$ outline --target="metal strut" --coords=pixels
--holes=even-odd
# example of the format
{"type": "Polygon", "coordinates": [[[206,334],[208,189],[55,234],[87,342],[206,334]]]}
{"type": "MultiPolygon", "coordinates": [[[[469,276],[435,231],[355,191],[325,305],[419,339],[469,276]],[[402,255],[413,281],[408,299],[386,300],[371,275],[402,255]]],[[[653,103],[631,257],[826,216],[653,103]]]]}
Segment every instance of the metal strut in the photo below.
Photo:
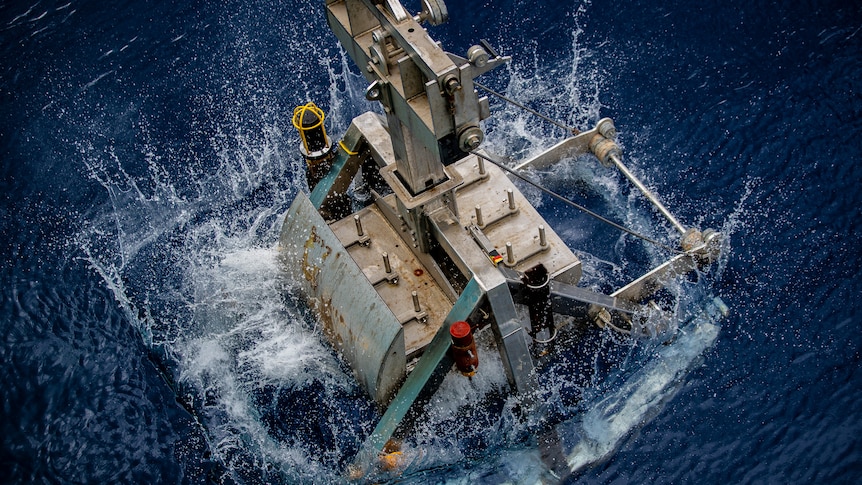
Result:
{"type": "MultiPolygon", "coordinates": [[[[607,154],[609,158],[625,177],[641,191],[644,195],[656,208],[681,234],[685,234],[687,230],[646,186],[623,164],[618,155],[614,152],[607,154]]],[[[478,82],[474,81],[474,85],[512,105],[528,112],[558,127],[568,131],[574,135],[578,135],[582,132],[576,128],[568,126],[545,115],[490,88],[478,82]]],[[[624,228],[627,233],[643,238],[624,228]]],[[[615,224],[611,224],[615,227],[620,228],[615,224]]],[[[589,212],[582,209],[585,212],[589,212]]]]}
{"type": "Polygon", "coordinates": [[[685,234],[687,230],[646,186],[624,165],[618,156],[610,153],[609,158],[625,177],[640,190],[643,194],[656,208],[681,234],[685,234]]]}
{"type": "Polygon", "coordinates": [[[633,236],[655,245],[673,253],[681,254],[682,251],[677,250],[610,220],[572,201],[553,191],[533,182],[509,168],[499,161],[492,158],[486,153],[482,153],[478,151],[471,152],[471,153],[491,163],[526,183],[555,198],[604,223],[633,236]]]}

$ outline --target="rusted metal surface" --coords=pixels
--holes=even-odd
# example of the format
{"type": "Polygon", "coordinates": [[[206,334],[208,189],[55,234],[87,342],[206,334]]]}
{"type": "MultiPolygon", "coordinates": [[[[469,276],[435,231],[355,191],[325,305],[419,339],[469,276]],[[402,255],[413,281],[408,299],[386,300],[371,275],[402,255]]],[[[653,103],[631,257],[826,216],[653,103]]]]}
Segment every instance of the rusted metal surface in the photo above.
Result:
{"type": "Polygon", "coordinates": [[[470,324],[465,321],[459,321],[454,323],[450,328],[450,334],[452,338],[452,354],[456,367],[463,375],[472,377],[476,373],[479,363],[477,351],[470,324]]]}
{"type": "Polygon", "coordinates": [[[286,271],[294,283],[298,284],[323,323],[324,331],[353,369],[359,382],[378,403],[385,405],[402,381],[406,372],[406,360],[404,331],[396,315],[392,312],[356,263],[304,194],[299,193],[294,201],[285,220],[280,239],[280,253],[286,271]]]}

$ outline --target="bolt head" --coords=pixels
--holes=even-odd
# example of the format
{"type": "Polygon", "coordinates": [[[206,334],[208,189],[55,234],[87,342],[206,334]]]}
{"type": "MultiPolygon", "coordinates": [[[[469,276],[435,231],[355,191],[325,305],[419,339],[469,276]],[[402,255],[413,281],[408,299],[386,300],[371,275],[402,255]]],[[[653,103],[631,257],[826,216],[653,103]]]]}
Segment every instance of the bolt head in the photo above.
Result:
{"type": "Polygon", "coordinates": [[[471,150],[478,148],[481,143],[481,141],[480,137],[474,134],[469,136],[465,142],[465,145],[471,150]]]}
{"type": "Polygon", "coordinates": [[[474,45],[469,49],[467,53],[468,61],[472,64],[478,68],[482,68],[486,66],[490,57],[483,47],[478,45],[474,45]]]}
{"type": "Polygon", "coordinates": [[[470,127],[462,132],[459,138],[462,150],[468,152],[474,150],[479,147],[484,140],[484,135],[481,129],[477,127],[470,127]]]}

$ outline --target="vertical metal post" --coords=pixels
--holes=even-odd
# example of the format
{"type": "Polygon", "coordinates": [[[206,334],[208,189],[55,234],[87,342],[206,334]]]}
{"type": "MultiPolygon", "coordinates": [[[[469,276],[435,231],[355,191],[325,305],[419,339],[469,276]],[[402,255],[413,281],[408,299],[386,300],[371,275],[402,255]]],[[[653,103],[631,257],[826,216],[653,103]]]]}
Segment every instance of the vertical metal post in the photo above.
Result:
{"type": "Polygon", "coordinates": [[[510,385],[524,398],[523,404],[526,409],[532,406],[532,393],[538,386],[523,324],[517,315],[512,297],[508,286],[505,282],[488,290],[488,300],[494,316],[492,327],[497,344],[510,385]]]}
{"type": "Polygon", "coordinates": [[[414,307],[414,311],[417,313],[421,312],[421,308],[418,295],[416,291],[412,291],[411,296],[412,294],[412,299],[414,307]]]}
{"type": "Polygon", "coordinates": [[[552,340],[556,334],[550,297],[550,277],[548,272],[544,265],[539,264],[527,270],[522,277],[525,287],[526,304],[529,310],[531,328],[530,334],[535,340],[538,334],[544,329],[548,330],[550,337],[548,341],[552,340]]]}
{"type": "Polygon", "coordinates": [[[364,236],[364,233],[361,222],[360,218],[361,217],[357,214],[353,216],[357,232],[357,235],[361,237],[364,236]]]}
{"type": "Polygon", "coordinates": [[[384,265],[385,273],[387,274],[391,274],[392,270],[390,261],[389,256],[387,252],[383,252],[382,254],[384,265]]]}

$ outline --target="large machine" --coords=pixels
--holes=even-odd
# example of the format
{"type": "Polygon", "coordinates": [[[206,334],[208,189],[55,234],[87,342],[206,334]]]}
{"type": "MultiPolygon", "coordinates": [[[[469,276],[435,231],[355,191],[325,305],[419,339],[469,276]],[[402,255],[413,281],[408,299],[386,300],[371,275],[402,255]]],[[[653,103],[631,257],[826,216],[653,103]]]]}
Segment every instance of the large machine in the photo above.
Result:
{"type": "MultiPolygon", "coordinates": [[[[662,325],[663,308],[651,297],[674,277],[708,266],[719,256],[719,233],[684,227],[623,164],[612,120],[603,118],[589,131],[572,130],[572,136],[531,159],[514,162],[482,150],[484,136],[481,121],[490,115],[488,98],[480,96],[475,78],[509,61],[484,41],[469,48],[464,57],[444,51],[421,24],[439,25],[449,16],[442,0],[422,0],[423,11],[413,16],[396,0],[325,0],[329,26],[369,82],[365,98],[381,104],[385,117],[370,111],[356,118],[336,144],[326,134],[324,112],[311,103],[296,108],[293,121],[301,136],[301,152],[307,161],[310,195],[298,194],[284,222],[279,246],[286,270],[302,289],[323,324],[327,336],[352,369],[358,381],[384,412],[363,453],[382,453],[410,410],[421,405],[453,368],[467,376],[482,371],[472,334],[490,326],[510,387],[528,402],[538,386],[535,360],[551,351],[563,321],[600,326],[631,334],[662,325]],[[519,172],[530,167],[545,168],[563,159],[592,154],[601,164],[620,170],[679,232],[679,247],[667,248],[671,259],[607,295],[579,286],[582,262],[518,189],[519,172]]],[[[718,318],[727,310],[718,299],[707,302],[709,319],[718,318]]]]}

